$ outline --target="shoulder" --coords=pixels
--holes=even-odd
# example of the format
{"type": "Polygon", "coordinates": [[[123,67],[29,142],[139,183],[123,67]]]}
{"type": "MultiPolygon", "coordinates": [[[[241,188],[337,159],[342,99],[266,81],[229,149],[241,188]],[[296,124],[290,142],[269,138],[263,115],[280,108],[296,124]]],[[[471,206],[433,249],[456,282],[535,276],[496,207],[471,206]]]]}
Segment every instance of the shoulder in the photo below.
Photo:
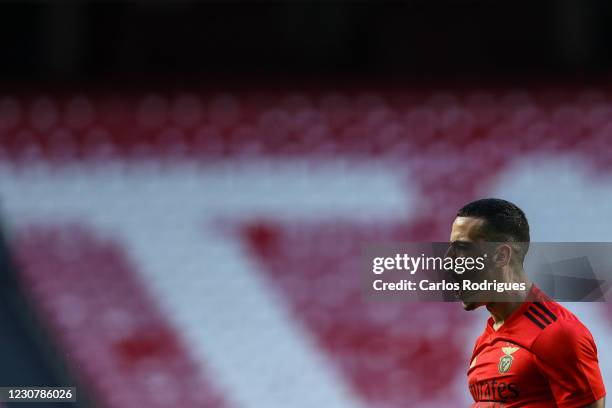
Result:
{"type": "Polygon", "coordinates": [[[561,305],[555,302],[534,302],[533,307],[540,309],[542,313],[548,317],[549,324],[540,319],[544,327],[534,339],[531,347],[533,354],[547,361],[548,357],[558,359],[567,358],[578,355],[596,353],[595,343],[591,334],[584,324],[574,315],[561,305]],[[550,316],[543,310],[538,305],[546,309],[550,312],[550,316]]]}
{"type": "Polygon", "coordinates": [[[539,370],[548,380],[559,406],[576,407],[582,407],[602,398],[605,394],[605,388],[599,367],[597,351],[593,337],[587,328],[572,314],[563,307],[559,305],[551,308],[551,312],[557,312],[557,319],[542,329],[533,342],[531,348],[533,359],[539,370]]]}

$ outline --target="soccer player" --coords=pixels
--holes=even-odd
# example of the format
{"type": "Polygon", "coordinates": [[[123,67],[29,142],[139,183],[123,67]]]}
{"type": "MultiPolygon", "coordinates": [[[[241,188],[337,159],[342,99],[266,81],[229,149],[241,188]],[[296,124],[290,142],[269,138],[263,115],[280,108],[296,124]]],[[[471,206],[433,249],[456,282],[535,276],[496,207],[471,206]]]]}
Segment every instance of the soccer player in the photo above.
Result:
{"type": "Polygon", "coordinates": [[[464,310],[473,310],[484,305],[491,315],[481,336],[477,339],[470,362],[468,373],[469,388],[475,402],[473,408],[496,407],[513,408],[517,407],[530,408],[558,407],[563,408],[603,408],[605,403],[605,390],[599,367],[595,342],[589,330],[568,310],[548,297],[537,287],[529,282],[523,269],[523,263],[530,240],[529,225],[523,211],[510,202],[499,199],[482,199],[468,204],[459,210],[452,226],[450,250],[452,256],[462,256],[477,247],[494,243],[495,248],[488,260],[488,273],[498,281],[525,283],[525,291],[514,291],[502,300],[496,297],[494,301],[474,301],[463,299],[464,310]]]}

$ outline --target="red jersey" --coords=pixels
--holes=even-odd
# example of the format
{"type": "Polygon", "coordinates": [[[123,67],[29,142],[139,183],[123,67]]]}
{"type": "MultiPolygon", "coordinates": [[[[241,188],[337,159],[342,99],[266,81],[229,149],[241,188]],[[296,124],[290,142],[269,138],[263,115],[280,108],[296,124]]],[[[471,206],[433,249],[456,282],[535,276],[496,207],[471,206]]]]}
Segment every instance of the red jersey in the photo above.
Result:
{"type": "Polygon", "coordinates": [[[582,408],[604,397],[605,390],[598,363],[596,345],[590,332],[571,312],[545,295],[541,290],[533,285],[527,299],[504,323],[497,331],[493,329],[493,319],[489,318],[484,332],[476,341],[468,374],[469,388],[475,402],[471,408],[519,408],[582,408]]]}

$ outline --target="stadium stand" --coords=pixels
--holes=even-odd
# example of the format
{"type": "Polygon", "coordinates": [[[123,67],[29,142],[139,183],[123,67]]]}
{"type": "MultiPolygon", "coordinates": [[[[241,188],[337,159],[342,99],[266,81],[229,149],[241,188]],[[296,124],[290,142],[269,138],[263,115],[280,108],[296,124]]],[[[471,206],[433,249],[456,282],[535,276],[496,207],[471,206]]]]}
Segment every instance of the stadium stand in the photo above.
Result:
{"type": "Polygon", "coordinates": [[[123,95],[94,97],[70,96],[3,97],[0,101],[1,126],[4,136],[3,152],[13,158],[86,159],[107,155],[125,157],[152,154],[169,154],[183,156],[243,155],[248,157],[269,154],[348,153],[368,155],[391,154],[408,145],[415,149],[431,148],[438,143],[444,142],[489,153],[495,144],[484,141],[491,137],[504,140],[508,136],[521,135],[522,143],[512,143],[505,147],[519,149],[539,144],[537,138],[554,134],[550,141],[557,148],[575,144],[580,136],[597,135],[604,137],[612,108],[609,95],[600,91],[532,91],[411,94],[398,92],[376,93],[292,93],[284,94],[244,93],[212,95],[177,94],[123,95]]]}
{"type": "MultiPolygon", "coordinates": [[[[266,220],[249,213],[245,220],[232,220],[231,234],[236,235],[268,286],[280,295],[291,316],[301,323],[358,400],[371,407],[401,407],[409,400],[419,407],[454,407],[465,391],[461,389],[473,318],[452,305],[427,304],[415,315],[412,304],[364,304],[357,279],[353,279],[362,242],[377,240],[445,240],[449,223],[459,205],[479,195],[504,166],[524,154],[560,155],[569,151],[589,162],[596,171],[607,175],[612,168],[612,94],[606,91],[579,89],[542,90],[425,92],[391,91],[310,92],[158,93],[143,95],[67,95],[5,96],[0,99],[0,160],[10,175],[31,171],[52,172],[71,167],[77,168],[71,192],[86,191],[80,172],[129,174],[139,165],[149,166],[153,174],[165,174],[172,166],[186,163],[203,168],[217,162],[239,167],[242,163],[309,159],[294,184],[307,183],[321,162],[335,158],[382,161],[415,174],[409,181],[419,193],[419,220],[408,222],[310,222],[266,220]]],[[[210,408],[232,406],[227,389],[215,383],[215,368],[197,361],[184,334],[158,304],[156,289],[143,279],[119,238],[100,236],[84,223],[47,220],[20,223],[12,238],[22,280],[72,364],[105,407],[197,406],[210,408]]],[[[55,187],[40,176],[36,187],[41,197],[53,197],[55,187]]],[[[134,216],[134,235],[154,233],[134,216]]],[[[343,181],[353,172],[350,163],[336,174],[343,181]]],[[[99,211],[126,211],[120,204],[99,211]]],[[[120,182],[103,189],[123,191],[120,182]]],[[[236,193],[237,201],[249,199],[247,193],[236,193]]],[[[368,193],[356,190],[355,197],[368,193]]],[[[198,280],[196,272],[187,279],[198,280]]],[[[0,190],[5,195],[17,190],[0,190]]]]}

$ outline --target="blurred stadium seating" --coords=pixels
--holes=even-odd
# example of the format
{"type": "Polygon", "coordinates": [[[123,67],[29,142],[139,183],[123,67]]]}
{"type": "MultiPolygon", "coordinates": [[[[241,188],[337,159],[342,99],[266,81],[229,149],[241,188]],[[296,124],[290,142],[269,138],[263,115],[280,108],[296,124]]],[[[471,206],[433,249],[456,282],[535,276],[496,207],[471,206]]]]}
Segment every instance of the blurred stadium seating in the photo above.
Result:
{"type": "MultiPolygon", "coordinates": [[[[358,274],[361,245],[371,241],[445,240],[456,209],[471,198],[500,193],[532,211],[565,205],[571,213],[590,217],[583,205],[612,198],[612,92],[572,88],[480,91],[347,91],[190,93],[5,95],[0,100],[0,193],[21,280],[76,373],[103,407],[355,407],[458,407],[468,401],[465,373],[472,342],[484,323],[483,314],[466,314],[456,304],[373,303],[362,299],[358,274]],[[554,179],[534,175],[531,184],[510,189],[514,176],[571,157],[561,168],[571,167],[597,185],[596,194],[563,172],[554,179]],[[567,187],[583,193],[570,198],[557,194],[567,187]]],[[[612,356],[605,346],[612,331],[609,308],[594,304],[582,306],[600,347],[603,372],[612,376],[612,356]]],[[[583,228],[582,236],[609,241],[596,222],[577,225],[579,218],[559,220],[569,229],[554,236],[545,235],[545,228],[560,227],[534,220],[535,239],[572,240],[571,230],[583,228]]]]}

